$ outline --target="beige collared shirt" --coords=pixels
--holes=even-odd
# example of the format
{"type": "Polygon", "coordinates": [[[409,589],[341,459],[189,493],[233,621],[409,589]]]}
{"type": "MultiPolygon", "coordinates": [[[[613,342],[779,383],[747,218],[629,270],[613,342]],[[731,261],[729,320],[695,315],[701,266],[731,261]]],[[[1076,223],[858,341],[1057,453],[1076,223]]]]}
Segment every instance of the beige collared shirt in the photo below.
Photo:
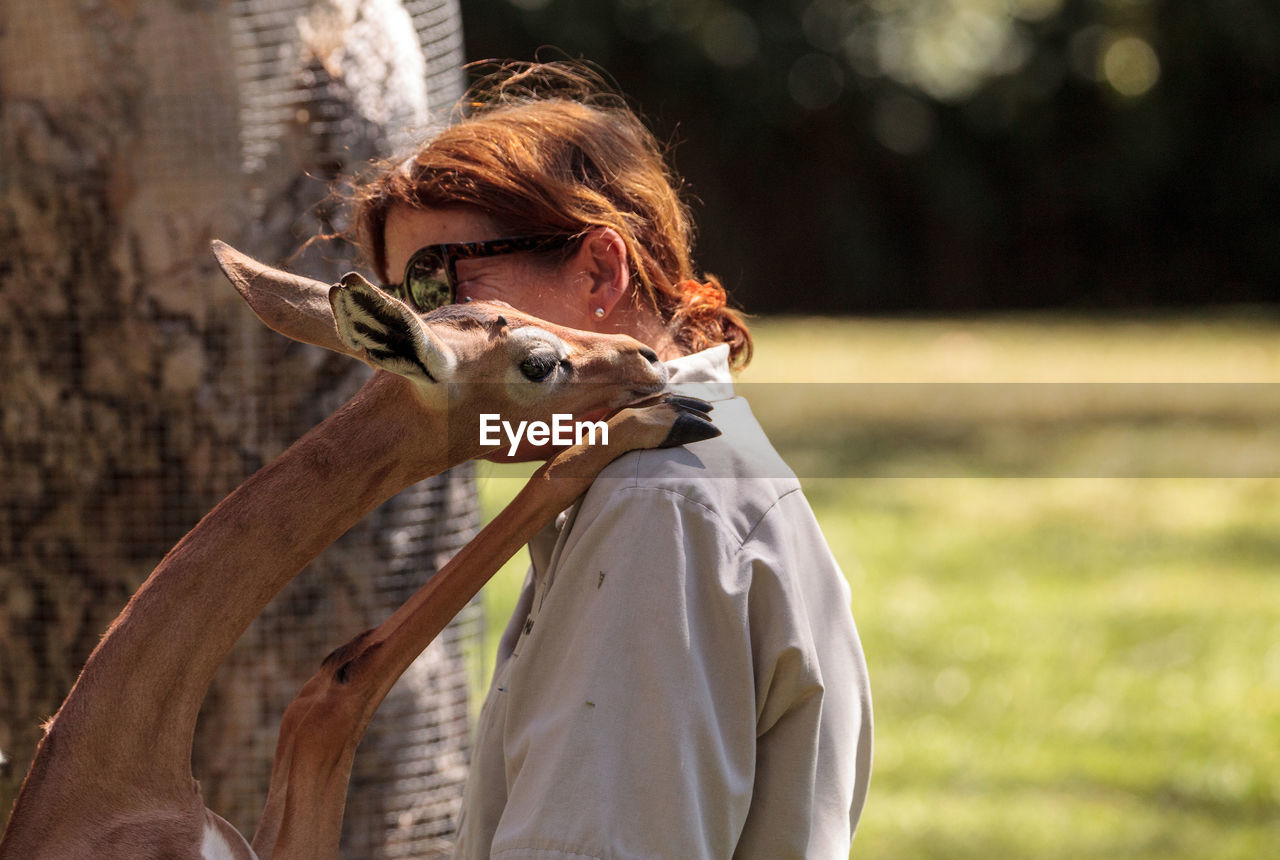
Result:
{"type": "Polygon", "coordinates": [[[629,453],[604,470],[584,498],[531,542],[532,571],[500,646],[494,680],[480,719],[460,829],[458,856],[470,858],[845,858],[866,796],[871,764],[871,706],[866,667],[850,609],[850,592],[795,478],[774,452],[742,398],[733,396],[725,346],[669,362],[673,388],[711,400],[721,437],[680,448],[629,453]]]}

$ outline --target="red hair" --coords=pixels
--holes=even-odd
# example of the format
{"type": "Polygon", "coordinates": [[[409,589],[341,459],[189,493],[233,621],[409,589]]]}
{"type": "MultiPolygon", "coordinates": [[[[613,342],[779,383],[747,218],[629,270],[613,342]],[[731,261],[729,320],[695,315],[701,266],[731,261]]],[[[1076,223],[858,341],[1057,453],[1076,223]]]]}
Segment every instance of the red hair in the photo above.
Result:
{"type": "Polygon", "coordinates": [[[691,255],[694,229],[687,206],[679,199],[678,182],[654,136],[625,101],[600,75],[577,63],[505,64],[473,85],[461,104],[465,116],[396,166],[387,165],[373,180],[357,189],[354,224],[357,240],[380,277],[387,279],[384,233],[388,212],[397,205],[419,208],[471,207],[483,213],[509,235],[550,233],[577,236],[597,227],[610,227],[622,237],[628,254],[635,300],[648,303],[668,327],[677,345],[688,354],[727,342],[734,368],[748,364],[753,347],[743,314],[727,305],[724,289],[711,275],[695,279],[691,255]]]}

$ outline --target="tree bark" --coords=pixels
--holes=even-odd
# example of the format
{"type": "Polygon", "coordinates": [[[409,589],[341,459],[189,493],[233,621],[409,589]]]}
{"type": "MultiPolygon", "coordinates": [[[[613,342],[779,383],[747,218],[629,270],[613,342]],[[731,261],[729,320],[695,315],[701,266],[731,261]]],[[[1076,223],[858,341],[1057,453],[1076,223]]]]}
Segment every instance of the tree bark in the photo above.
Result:
{"type": "MultiPolygon", "coordinates": [[[[268,261],[281,261],[325,223],[329,181],[385,150],[406,117],[375,111],[341,72],[355,60],[303,43],[297,21],[326,4],[289,0],[276,2],[7,0],[0,9],[0,500],[0,746],[0,827],[6,818],[46,717],[54,712],[101,633],[167,549],[227,492],[347,397],[364,378],[364,368],[344,358],[287,341],[258,324],[219,273],[207,246],[220,237],[268,261]],[[276,111],[264,126],[252,125],[267,108],[276,111]]],[[[251,834],[261,807],[278,718],[284,707],[327,651],[380,619],[474,533],[477,516],[468,472],[414,488],[376,513],[300,576],[242,641],[210,690],[197,739],[194,767],[211,807],[251,834]]],[[[346,843],[353,856],[376,856],[401,837],[446,841],[457,800],[392,797],[386,786],[405,779],[406,754],[378,748],[440,724],[438,703],[466,727],[466,676],[456,642],[426,659],[388,707],[401,721],[377,732],[354,777],[346,843]],[[444,802],[445,816],[423,807],[444,802]]],[[[446,786],[461,784],[466,760],[465,733],[426,767],[427,776],[446,786]]],[[[351,264],[314,249],[291,262],[311,276],[332,279],[351,264]]]]}

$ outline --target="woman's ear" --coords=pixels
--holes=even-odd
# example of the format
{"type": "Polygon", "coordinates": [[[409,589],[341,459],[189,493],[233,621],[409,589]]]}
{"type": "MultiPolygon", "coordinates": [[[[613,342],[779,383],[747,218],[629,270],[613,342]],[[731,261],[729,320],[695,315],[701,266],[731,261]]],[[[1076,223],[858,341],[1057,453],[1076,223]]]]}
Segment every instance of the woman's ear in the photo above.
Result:
{"type": "Polygon", "coordinates": [[[619,302],[625,297],[630,284],[630,270],[626,245],[618,232],[608,227],[597,227],[589,231],[583,239],[578,252],[578,268],[587,280],[587,298],[592,314],[598,319],[607,319],[619,302]]]}

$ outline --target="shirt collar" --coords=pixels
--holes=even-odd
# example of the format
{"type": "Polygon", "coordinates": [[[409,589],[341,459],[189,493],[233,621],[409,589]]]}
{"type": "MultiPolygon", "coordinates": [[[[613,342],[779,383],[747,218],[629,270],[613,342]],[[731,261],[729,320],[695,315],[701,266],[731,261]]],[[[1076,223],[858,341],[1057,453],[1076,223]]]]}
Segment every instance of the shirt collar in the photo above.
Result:
{"type": "Polygon", "coordinates": [[[729,364],[729,345],[721,344],[706,350],[664,362],[669,375],[668,382],[669,390],[711,401],[727,400],[734,396],[729,364]]]}

